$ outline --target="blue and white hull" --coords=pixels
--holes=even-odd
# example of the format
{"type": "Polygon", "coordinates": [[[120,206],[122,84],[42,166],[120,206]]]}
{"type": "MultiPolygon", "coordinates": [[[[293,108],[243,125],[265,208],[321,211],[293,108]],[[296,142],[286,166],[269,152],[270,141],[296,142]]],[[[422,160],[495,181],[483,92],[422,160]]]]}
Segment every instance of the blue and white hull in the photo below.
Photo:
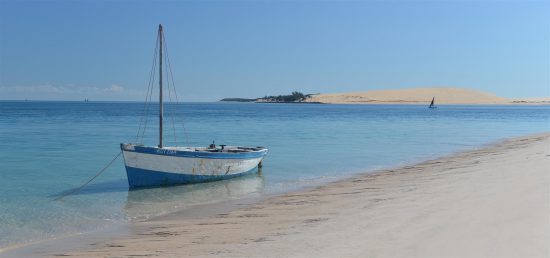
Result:
{"type": "Polygon", "coordinates": [[[262,161],[268,150],[261,147],[254,148],[236,147],[229,147],[222,149],[214,149],[187,147],[167,147],[161,148],[130,144],[121,144],[128,180],[130,188],[141,187],[166,186],[170,185],[196,183],[227,179],[255,172],[257,171],[258,164],[262,161]]]}

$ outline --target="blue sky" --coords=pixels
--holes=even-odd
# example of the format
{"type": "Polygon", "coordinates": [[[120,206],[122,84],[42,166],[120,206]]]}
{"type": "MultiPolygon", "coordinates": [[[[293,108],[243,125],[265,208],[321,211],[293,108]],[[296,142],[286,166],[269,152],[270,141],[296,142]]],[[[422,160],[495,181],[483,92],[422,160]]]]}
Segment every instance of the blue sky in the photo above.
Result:
{"type": "Polygon", "coordinates": [[[472,88],[492,92],[503,97],[533,97],[550,95],[550,1],[248,1],[0,1],[0,99],[105,100],[144,100],[151,66],[158,24],[163,23],[178,93],[185,101],[211,101],[226,97],[255,97],[288,93],[295,90],[307,93],[322,93],[417,87],[448,86],[472,88]]]}

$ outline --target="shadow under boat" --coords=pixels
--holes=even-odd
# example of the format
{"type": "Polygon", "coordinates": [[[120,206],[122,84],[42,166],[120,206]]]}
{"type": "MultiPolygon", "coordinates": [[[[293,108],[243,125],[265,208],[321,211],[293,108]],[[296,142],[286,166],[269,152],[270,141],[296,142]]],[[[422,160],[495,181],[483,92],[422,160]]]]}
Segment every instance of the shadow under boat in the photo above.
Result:
{"type": "Polygon", "coordinates": [[[258,172],[247,175],[227,180],[223,180],[197,184],[178,185],[169,187],[145,188],[139,188],[128,191],[126,203],[124,209],[127,218],[132,220],[139,219],[146,219],[151,217],[170,213],[198,205],[216,203],[243,197],[252,197],[259,196],[262,192],[265,185],[264,178],[261,173],[261,167],[258,172]]]}
{"type": "Polygon", "coordinates": [[[80,187],[71,188],[48,196],[50,198],[68,197],[71,196],[88,195],[106,193],[128,192],[128,200],[134,200],[152,198],[157,198],[153,196],[163,196],[159,193],[164,193],[168,196],[175,194],[181,194],[187,191],[195,191],[212,188],[216,189],[222,187],[231,195],[231,192],[237,193],[241,192],[245,189],[253,189],[246,184],[251,185],[248,181],[261,181],[261,188],[263,188],[263,177],[261,173],[262,169],[257,167],[252,173],[226,180],[213,181],[202,183],[174,185],[169,185],[161,187],[151,187],[129,188],[126,179],[113,180],[102,182],[92,183],[80,189],[80,187]],[[151,198],[147,196],[153,194],[151,198]],[[231,190],[229,187],[236,188],[231,190]]]}

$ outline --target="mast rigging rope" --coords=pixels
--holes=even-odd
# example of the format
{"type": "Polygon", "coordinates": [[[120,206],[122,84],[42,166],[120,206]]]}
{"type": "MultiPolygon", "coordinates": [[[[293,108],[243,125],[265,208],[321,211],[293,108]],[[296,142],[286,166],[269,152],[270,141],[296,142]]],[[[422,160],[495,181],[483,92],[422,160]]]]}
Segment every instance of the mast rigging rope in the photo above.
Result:
{"type": "Polygon", "coordinates": [[[155,74],[157,59],[157,53],[159,45],[159,39],[157,35],[156,45],[153,57],[153,62],[151,67],[148,86],[143,110],[143,114],[140,120],[137,136],[136,134],[136,143],[142,143],[145,132],[147,126],[148,118],[149,107],[151,102],[152,92],[154,85],[155,74]]]}
{"type": "MultiPolygon", "coordinates": [[[[180,105],[180,102],[177,94],[173,76],[172,68],[170,58],[170,56],[168,52],[167,43],[165,39],[164,41],[165,50],[166,54],[166,58],[170,77],[169,83],[171,81],[173,91],[174,91],[175,98],[176,100],[176,104],[180,105]]],[[[184,118],[185,118],[183,112],[182,113],[182,125],[184,136],[184,143],[189,146],[189,141],[187,132],[185,127],[184,118]]],[[[175,122],[173,120],[173,126],[175,126],[175,122]]]]}
{"type": "MultiPolygon", "coordinates": [[[[143,141],[148,122],[148,114],[150,110],[151,100],[153,94],[155,75],[155,71],[157,67],[157,62],[159,46],[159,43],[161,35],[158,35],[157,38],[153,61],[150,73],[148,87],[141,119],[139,125],[138,132],[136,136],[136,143],[143,144],[143,141]]],[[[169,120],[172,124],[173,134],[174,138],[173,138],[175,146],[178,146],[176,130],[176,120],[180,120],[176,116],[176,110],[180,103],[178,95],[175,86],[170,58],[164,34],[162,34],[163,50],[165,52],[166,62],[163,66],[167,68],[166,77],[168,96],[171,104],[173,103],[172,92],[175,97],[175,103],[173,112],[168,112],[169,120]]],[[[184,135],[184,144],[189,144],[188,134],[183,121],[181,121],[184,135]]],[[[182,112],[181,116],[182,116],[181,120],[184,120],[184,116],[182,112]]]]}

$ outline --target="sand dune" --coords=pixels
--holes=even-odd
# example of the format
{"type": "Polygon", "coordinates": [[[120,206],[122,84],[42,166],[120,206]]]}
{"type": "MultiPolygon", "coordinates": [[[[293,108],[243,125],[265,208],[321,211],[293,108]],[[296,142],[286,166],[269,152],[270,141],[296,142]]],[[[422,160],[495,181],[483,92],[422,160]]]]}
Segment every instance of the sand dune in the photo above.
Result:
{"type": "Polygon", "coordinates": [[[431,100],[434,96],[437,104],[537,104],[550,103],[550,101],[544,102],[549,98],[523,99],[509,99],[497,96],[493,94],[476,90],[460,88],[415,88],[391,90],[374,90],[363,92],[356,92],[312,95],[306,102],[316,102],[338,104],[429,104],[431,100]]]}

